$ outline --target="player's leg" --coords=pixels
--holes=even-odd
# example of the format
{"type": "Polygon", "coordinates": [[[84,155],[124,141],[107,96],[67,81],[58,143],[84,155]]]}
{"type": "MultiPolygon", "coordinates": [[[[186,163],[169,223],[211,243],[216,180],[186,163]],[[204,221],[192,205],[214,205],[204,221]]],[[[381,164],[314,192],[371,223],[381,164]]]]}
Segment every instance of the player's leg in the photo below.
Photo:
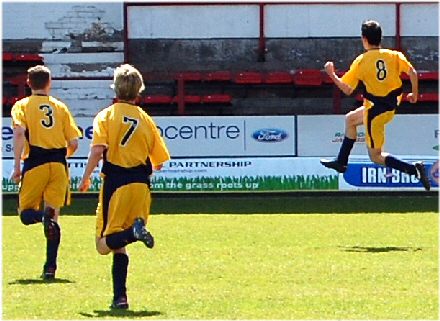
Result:
{"type": "Polygon", "coordinates": [[[44,233],[46,238],[46,261],[44,265],[42,277],[45,279],[54,279],[57,268],[57,263],[58,251],[61,239],[61,229],[58,220],[60,212],[60,208],[64,205],[67,197],[69,180],[67,174],[65,166],[60,163],[49,163],[48,165],[50,169],[50,179],[46,187],[44,192],[45,208],[43,218],[44,233]]]}
{"type": "Polygon", "coordinates": [[[42,222],[44,211],[40,210],[40,205],[42,201],[45,187],[49,179],[49,168],[45,165],[38,166],[27,171],[23,174],[19,194],[19,206],[18,210],[21,222],[25,225],[30,225],[42,222]]]}
{"type": "Polygon", "coordinates": [[[51,204],[46,202],[45,205],[45,209],[43,218],[44,232],[46,239],[46,260],[43,269],[42,278],[47,280],[54,279],[57,268],[57,263],[58,251],[61,239],[61,229],[58,220],[60,209],[51,204]]]}
{"type": "Polygon", "coordinates": [[[106,183],[104,183],[100,195],[100,200],[97,210],[97,237],[96,248],[98,252],[103,255],[109,254],[111,250],[116,250],[136,241],[141,241],[149,248],[154,247],[154,239],[151,234],[146,230],[143,210],[145,209],[144,203],[150,203],[150,198],[146,196],[147,185],[142,183],[134,183],[118,187],[106,200],[106,183]],[[137,196],[142,194],[142,198],[137,196]]]}
{"type": "Polygon", "coordinates": [[[113,192],[111,196],[106,198],[105,194],[109,191],[105,189],[111,185],[105,181],[100,193],[100,200],[97,210],[97,229],[96,248],[98,252],[103,255],[113,252],[112,278],[113,282],[113,299],[110,307],[114,309],[126,309],[129,307],[126,290],[126,284],[129,259],[124,246],[139,240],[142,241],[150,248],[154,246],[154,240],[150,233],[145,228],[144,218],[148,217],[150,201],[149,190],[146,184],[138,183],[127,184],[119,187],[113,192]],[[148,210],[146,214],[143,213],[148,203],[148,210]],[[107,200],[109,205],[104,206],[107,200]]]}
{"type": "Polygon", "coordinates": [[[419,162],[413,164],[401,160],[388,153],[384,152],[383,148],[385,141],[385,125],[393,119],[394,115],[394,111],[385,112],[378,115],[367,115],[371,111],[367,111],[365,119],[366,137],[366,142],[370,159],[375,163],[396,169],[407,174],[417,176],[426,190],[430,190],[430,184],[423,163],[419,162]]]}
{"type": "MultiPolygon", "coordinates": [[[[130,195],[130,198],[125,200],[127,201],[131,200],[129,205],[125,204],[127,211],[127,217],[126,226],[132,222],[133,222],[134,234],[145,234],[152,236],[146,229],[143,222],[147,222],[150,210],[151,201],[150,192],[148,185],[140,183],[132,183],[127,186],[126,195],[130,195]]],[[[126,289],[127,274],[129,259],[124,248],[113,250],[113,264],[112,271],[114,296],[111,308],[118,309],[128,309],[128,303],[126,289]]],[[[151,236],[151,247],[154,243],[154,240],[151,236]]],[[[137,235],[137,239],[143,240],[143,238],[137,235]]],[[[147,241],[146,245],[150,247],[147,241]]]]}
{"type": "Polygon", "coordinates": [[[363,116],[365,108],[363,105],[355,110],[350,112],[346,114],[345,119],[345,136],[343,141],[338,155],[336,159],[332,160],[322,159],[320,163],[326,167],[336,170],[341,173],[345,172],[348,164],[348,159],[357,137],[357,126],[361,125],[363,121],[363,116]]]}
{"type": "Polygon", "coordinates": [[[115,309],[128,309],[129,306],[127,296],[127,292],[126,285],[128,269],[129,262],[129,258],[125,247],[118,249],[113,251],[112,275],[113,289],[113,299],[110,308],[115,309]]]}

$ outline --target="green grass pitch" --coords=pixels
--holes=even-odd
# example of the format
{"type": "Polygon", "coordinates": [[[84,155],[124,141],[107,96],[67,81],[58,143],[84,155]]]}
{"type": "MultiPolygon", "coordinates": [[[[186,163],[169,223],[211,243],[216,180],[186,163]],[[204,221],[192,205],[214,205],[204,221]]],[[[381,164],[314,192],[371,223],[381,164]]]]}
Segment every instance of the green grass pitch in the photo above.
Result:
{"type": "Polygon", "coordinates": [[[269,319],[438,319],[438,214],[433,212],[392,214],[325,214],[183,215],[153,215],[149,225],[156,239],[156,247],[150,251],[142,244],[129,245],[130,261],[128,283],[130,310],[126,312],[112,312],[108,308],[111,298],[111,256],[99,256],[94,249],[94,217],[69,215],[60,218],[63,232],[58,265],[57,282],[45,283],[39,280],[45,253],[45,242],[41,225],[24,227],[16,216],[3,216],[3,319],[269,319]]]}

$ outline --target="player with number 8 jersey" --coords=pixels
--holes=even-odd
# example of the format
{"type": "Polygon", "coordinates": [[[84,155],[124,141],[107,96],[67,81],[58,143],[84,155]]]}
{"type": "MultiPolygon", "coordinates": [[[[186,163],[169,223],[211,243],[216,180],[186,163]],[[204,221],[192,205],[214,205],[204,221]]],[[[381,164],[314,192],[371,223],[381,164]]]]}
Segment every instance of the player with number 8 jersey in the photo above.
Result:
{"type": "Polygon", "coordinates": [[[121,309],[128,309],[126,286],[128,259],[126,245],[140,240],[149,248],[153,247],[154,239],[145,226],[150,212],[150,176],[154,170],[160,170],[164,162],[170,159],[169,153],[161,136],[152,118],[135,103],[137,96],[144,88],[143,80],[139,71],[132,66],[126,64],[116,68],[114,75],[114,88],[118,101],[98,113],[93,122],[93,139],[88,161],[79,190],[86,191],[90,185],[90,175],[101,158],[103,162],[101,173],[102,182],[97,210],[96,237],[96,247],[99,254],[106,255],[113,252],[113,265],[112,269],[113,285],[113,300],[110,308],[121,309]]]}
{"type": "Polygon", "coordinates": [[[377,21],[369,20],[363,23],[361,29],[363,46],[366,52],[358,56],[351,65],[349,70],[340,78],[335,74],[333,62],[328,61],[325,65],[326,72],[337,86],[347,95],[351,95],[361,81],[365,87],[363,106],[346,114],[345,136],[337,158],[333,160],[322,159],[321,164],[342,173],[346,171],[349,156],[357,137],[357,126],[364,124],[365,130],[366,143],[370,159],[377,164],[386,166],[417,177],[426,190],[430,190],[430,184],[423,162],[417,162],[413,164],[401,160],[383,151],[385,140],[385,127],[393,118],[396,110],[402,99],[402,81],[400,77],[402,73],[408,74],[411,82],[412,92],[407,95],[407,99],[412,103],[416,103],[418,94],[418,79],[416,70],[400,51],[385,49],[381,48],[382,30],[380,25],[377,21]]]}

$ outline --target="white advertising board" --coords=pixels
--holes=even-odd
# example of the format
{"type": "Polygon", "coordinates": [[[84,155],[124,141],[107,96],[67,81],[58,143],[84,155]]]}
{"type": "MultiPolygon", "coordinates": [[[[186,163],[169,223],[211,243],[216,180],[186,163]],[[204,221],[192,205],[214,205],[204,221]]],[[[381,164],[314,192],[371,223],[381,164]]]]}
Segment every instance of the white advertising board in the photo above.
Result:
{"type": "MultiPolygon", "coordinates": [[[[356,157],[350,161],[347,171],[343,174],[338,174],[334,171],[326,168],[321,165],[318,157],[309,157],[247,158],[188,158],[171,160],[165,164],[162,170],[154,173],[152,177],[152,192],[250,192],[313,190],[417,190],[422,191],[423,187],[417,178],[395,170],[374,164],[366,158],[356,157]]],[[[418,160],[424,161],[431,184],[431,190],[438,190],[439,178],[439,165],[438,158],[432,157],[414,159],[406,156],[404,160],[412,162],[418,160]]],[[[71,191],[77,191],[87,161],[83,159],[69,159],[68,163],[70,175],[71,191]]],[[[3,193],[18,193],[18,185],[14,184],[10,178],[13,167],[13,160],[7,159],[2,161],[3,172],[2,189],[3,193]]],[[[92,174],[92,183],[89,192],[98,192],[101,185],[100,170],[98,166],[92,174]]]]}
{"type": "MultiPolygon", "coordinates": [[[[385,36],[395,36],[395,4],[358,4],[354,3],[348,4],[341,3],[339,4],[268,4],[265,8],[266,13],[265,20],[265,35],[270,38],[288,38],[293,37],[297,38],[320,37],[360,37],[360,25],[367,17],[381,22],[385,36]]],[[[432,14],[433,17],[437,15],[432,14]]]]}
{"type": "MultiPolygon", "coordinates": [[[[295,139],[294,116],[272,116],[264,117],[260,116],[240,117],[180,117],[153,117],[164,139],[172,157],[204,157],[253,156],[295,156],[295,139]]],[[[93,118],[79,117],[76,120],[83,133],[83,137],[80,141],[80,146],[74,157],[87,157],[93,133],[93,118]]],[[[13,157],[11,118],[3,118],[2,133],[2,157],[13,157]]]]}
{"type": "MultiPolygon", "coordinates": [[[[306,157],[310,156],[329,157],[333,157],[337,155],[341,144],[345,135],[344,130],[345,119],[343,115],[321,115],[317,116],[297,116],[298,136],[298,156],[306,157]]],[[[365,133],[364,126],[359,126],[358,130],[357,139],[351,154],[354,155],[362,155],[366,153],[365,138],[365,133]]]]}
{"type": "MultiPolygon", "coordinates": [[[[386,133],[385,150],[396,155],[413,155],[434,156],[438,155],[438,138],[439,134],[438,123],[438,115],[396,115],[392,121],[386,128],[386,133]]],[[[335,156],[337,155],[344,136],[344,115],[326,115],[324,116],[298,116],[297,126],[298,126],[298,156],[310,157],[311,156],[335,156]]],[[[364,126],[359,126],[357,142],[353,148],[352,155],[367,155],[367,151],[365,143],[365,133],[364,126]]]]}
{"type": "MultiPolygon", "coordinates": [[[[338,175],[321,166],[318,158],[298,158],[294,157],[274,158],[247,158],[212,158],[208,159],[192,158],[173,160],[166,163],[161,171],[155,172],[152,177],[152,190],[158,192],[208,192],[283,191],[306,190],[338,190],[338,175]]],[[[69,159],[68,162],[71,179],[71,190],[76,192],[86,164],[86,160],[75,160],[69,159]]],[[[3,192],[9,193],[18,192],[18,186],[10,180],[13,164],[13,160],[3,160],[3,192]]],[[[98,167],[93,174],[90,192],[96,192],[100,189],[101,181],[98,167]]]]}
{"type": "Polygon", "coordinates": [[[401,34],[403,36],[430,36],[439,37],[439,5],[437,1],[433,3],[402,3],[401,8],[401,22],[402,20],[401,29],[402,27],[401,34]]]}
{"type": "Polygon", "coordinates": [[[258,38],[259,34],[259,7],[255,5],[198,5],[176,6],[162,6],[128,6],[127,12],[128,34],[128,39],[193,39],[226,38],[258,38]]]}

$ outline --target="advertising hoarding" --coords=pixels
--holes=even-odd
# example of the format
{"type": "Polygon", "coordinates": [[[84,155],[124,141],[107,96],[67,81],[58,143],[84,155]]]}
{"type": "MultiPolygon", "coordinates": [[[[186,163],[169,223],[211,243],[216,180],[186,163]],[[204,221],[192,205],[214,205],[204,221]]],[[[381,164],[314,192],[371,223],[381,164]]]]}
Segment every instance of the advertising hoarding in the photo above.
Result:
{"type": "MultiPolygon", "coordinates": [[[[153,117],[160,132],[164,139],[172,157],[218,157],[241,156],[295,156],[295,139],[294,116],[244,116],[200,117],[196,116],[186,117],[178,116],[174,117],[153,117]]],[[[76,121],[83,134],[83,138],[80,139],[79,148],[74,157],[87,157],[93,134],[93,118],[85,117],[76,117],[76,121]]],[[[2,133],[3,142],[2,149],[2,158],[13,157],[11,118],[3,118],[2,133]]]]}
{"type": "MultiPolygon", "coordinates": [[[[212,158],[202,159],[198,158],[178,159],[167,162],[161,171],[155,172],[152,177],[152,192],[256,192],[279,191],[314,190],[338,190],[338,174],[330,172],[319,164],[319,158],[292,158],[212,158]]],[[[76,192],[86,164],[86,160],[69,159],[68,163],[71,180],[71,190],[76,192]]],[[[13,160],[3,160],[3,193],[9,193],[18,192],[18,186],[10,180],[13,167],[13,160]]],[[[92,175],[92,184],[90,192],[98,192],[101,182],[98,167],[92,175]]]]}
{"type": "MultiPolygon", "coordinates": [[[[385,151],[389,152],[396,155],[413,155],[434,156],[438,155],[438,138],[439,134],[438,123],[438,115],[426,114],[428,115],[396,115],[386,128],[385,151]]],[[[318,116],[298,116],[297,124],[298,128],[298,156],[303,157],[312,157],[314,156],[325,157],[337,156],[338,152],[344,137],[345,115],[320,115],[318,116]]],[[[351,155],[367,155],[367,150],[365,142],[365,130],[363,125],[358,127],[357,140],[352,151],[351,155]]]]}
{"type": "MultiPolygon", "coordinates": [[[[421,183],[415,176],[406,174],[397,170],[371,163],[371,161],[358,159],[350,162],[346,172],[339,177],[339,190],[385,190],[389,191],[394,190],[418,190],[423,191],[424,189],[421,183]]],[[[427,174],[431,184],[431,189],[435,190],[438,189],[439,183],[439,161],[435,158],[425,158],[423,161],[425,165],[427,174]]],[[[409,162],[414,162],[419,160],[408,158],[403,159],[409,162]]]]}

